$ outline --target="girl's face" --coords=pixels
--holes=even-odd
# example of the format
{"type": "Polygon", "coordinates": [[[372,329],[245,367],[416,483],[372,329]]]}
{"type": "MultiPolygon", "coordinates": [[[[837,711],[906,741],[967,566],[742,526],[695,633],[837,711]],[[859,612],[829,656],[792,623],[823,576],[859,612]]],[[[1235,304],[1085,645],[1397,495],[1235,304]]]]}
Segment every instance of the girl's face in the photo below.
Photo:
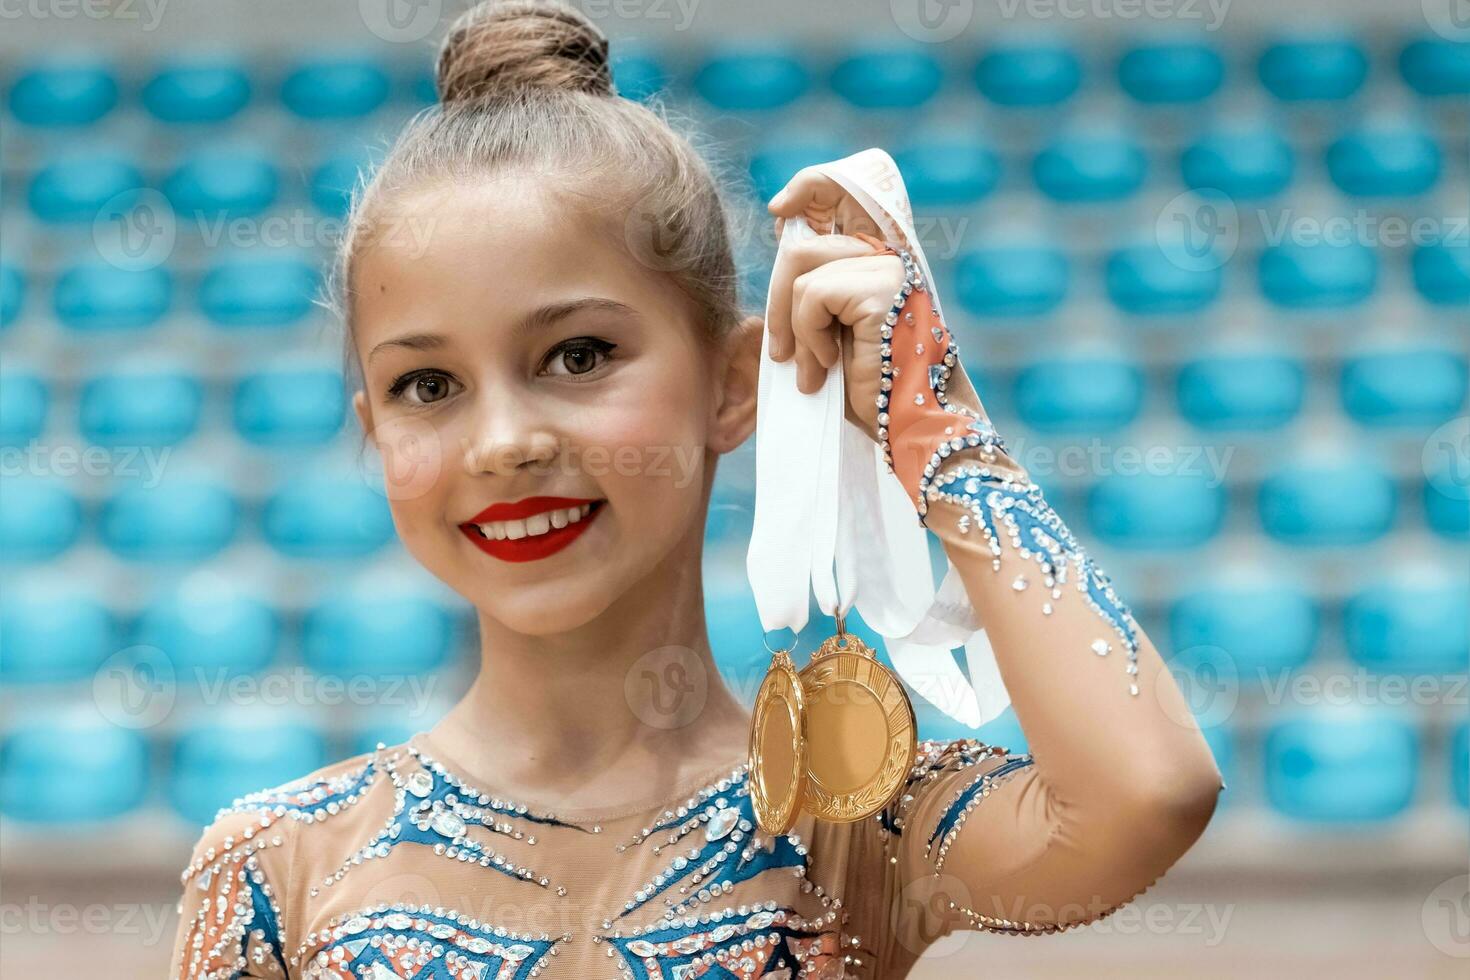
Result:
{"type": "Polygon", "coordinates": [[[759,318],[748,318],[719,354],[708,349],[671,282],[598,236],[521,178],[426,191],[398,201],[378,237],[356,259],[353,287],[354,340],[366,383],[353,400],[360,422],[380,448],[394,524],[406,547],[421,563],[485,613],[518,633],[541,634],[570,630],[591,620],[636,586],[682,549],[698,559],[710,475],[716,455],[737,448],[753,429],[759,318]]]}

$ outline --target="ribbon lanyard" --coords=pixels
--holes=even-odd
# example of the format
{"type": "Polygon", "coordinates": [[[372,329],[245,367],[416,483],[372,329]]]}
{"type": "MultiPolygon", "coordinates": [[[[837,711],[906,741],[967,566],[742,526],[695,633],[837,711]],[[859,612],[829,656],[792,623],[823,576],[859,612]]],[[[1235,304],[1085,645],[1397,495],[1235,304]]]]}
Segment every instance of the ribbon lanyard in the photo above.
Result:
{"type": "MultiPolygon", "coordinates": [[[[953,719],[975,728],[999,715],[1010,703],[986,634],[951,561],[939,590],[935,591],[926,530],[919,522],[910,495],[883,463],[880,447],[846,418],[842,358],[838,357],[819,390],[809,395],[799,392],[795,357],[778,363],[769,356],[770,330],[762,340],[756,427],[756,492],[754,526],[745,564],[764,631],[803,629],[809,618],[809,596],[814,593],[823,613],[841,619],[855,605],[864,622],[882,638],[897,674],[918,694],[953,719]],[[969,671],[968,680],[950,651],[964,645],[969,671]]],[[[925,277],[934,309],[941,312],[937,290],[913,226],[907,193],[895,162],[884,150],[873,148],[818,166],[865,209],[887,238],[908,246],[925,277]]],[[[786,220],[778,252],[813,232],[802,217],[786,220]]],[[[769,321],[773,298],[768,295],[766,314],[769,321]]]]}

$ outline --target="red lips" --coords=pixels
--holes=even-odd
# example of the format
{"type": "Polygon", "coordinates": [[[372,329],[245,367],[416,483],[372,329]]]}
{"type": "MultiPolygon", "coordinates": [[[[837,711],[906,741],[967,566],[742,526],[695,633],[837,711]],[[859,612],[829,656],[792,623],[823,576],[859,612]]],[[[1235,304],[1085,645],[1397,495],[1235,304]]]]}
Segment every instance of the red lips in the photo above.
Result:
{"type": "Polygon", "coordinates": [[[587,529],[600,512],[605,501],[580,498],[537,496],[510,503],[497,503],[486,508],[469,521],[459,525],[461,532],[481,550],[501,560],[516,562],[539,560],[557,552],[568,546],[587,529]],[[547,533],[514,540],[492,540],[483,536],[476,525],[498,521],[521,520],[549,511],[566,509],[591,503],[592,510],[583,518],[562,528],[551,528],[547,533]]]}

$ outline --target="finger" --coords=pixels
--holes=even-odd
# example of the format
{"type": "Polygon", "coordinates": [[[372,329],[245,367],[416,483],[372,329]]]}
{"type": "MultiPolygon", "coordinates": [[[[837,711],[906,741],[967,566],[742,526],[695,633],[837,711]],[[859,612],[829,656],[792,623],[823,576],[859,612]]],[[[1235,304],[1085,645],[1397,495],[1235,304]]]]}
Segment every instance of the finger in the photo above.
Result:
{"type": "Polygon", "coordinates": [[[848,194],[844,188],[816,167],[805,167],[797,172],[786,185],[768,204],[768,209],[773,213],[788,217],[815,211],[830,217],[848,194]]]}
{"type": "Polygon", "coordinates": [[[834,320],[838,311],[834,306],[844,305],[836,294],[844,283],[853,281],[840,267],[850,260],[838,260],[819,267],[798,277],[793,288],[792,329],[798,352],[805,350],[810,353],[823,370],[829,369],[836,361],[840,352],[836,332],[839,323],[834,320]]]}
{"type": "Polygon", "coordinates": [[[773,359],[782,362],[796,352],[796,346],[792,327],[793,305],[793,285],[797,277],[827,262],[843,258],[874,254],[873,247],[860,239],[838,235],[802,239],[779,251],[772,271],[767,326],[771,333],[770,352],[773,359]]]}

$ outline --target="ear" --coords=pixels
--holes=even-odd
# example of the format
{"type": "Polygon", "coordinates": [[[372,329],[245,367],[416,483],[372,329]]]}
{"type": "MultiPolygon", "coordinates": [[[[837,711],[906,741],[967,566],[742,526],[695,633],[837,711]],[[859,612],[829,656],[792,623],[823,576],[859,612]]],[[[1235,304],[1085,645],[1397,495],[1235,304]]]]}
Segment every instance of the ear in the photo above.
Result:
{"type": "Polygon", "coordinates": [[[372,432],[373,425],[371,411],[365,392],[360,389],[353,396],[353,406],[363,433],[368,434],[372,432]]]}
{"type": "Polygon", "coordinates": [[[753,314],[741,320],[725,339],[724,354],[724,374],[717,385],[720,395],[708,445],[711,450],[723,454],[736,450],[755,430],[760,356],[765,326],[763,316],[753,314]]]}

